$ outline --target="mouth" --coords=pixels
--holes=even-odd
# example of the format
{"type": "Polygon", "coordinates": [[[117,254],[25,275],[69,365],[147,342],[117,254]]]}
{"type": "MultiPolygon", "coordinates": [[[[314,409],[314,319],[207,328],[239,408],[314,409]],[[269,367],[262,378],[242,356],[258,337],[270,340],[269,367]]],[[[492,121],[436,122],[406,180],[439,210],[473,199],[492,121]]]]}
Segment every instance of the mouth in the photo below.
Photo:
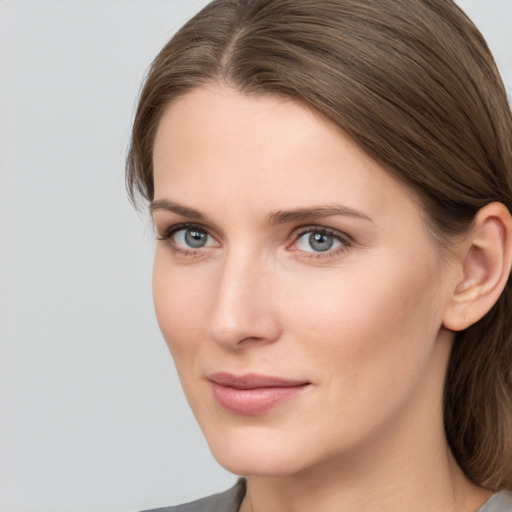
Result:
{"type": "Polygon", "coordinates": [[[292,380],[255,374],[249,374],[238,376],[227,373],[216,373],[208,376],[215,401],[226,410],[234,414],[252,416],[262,414],[297,396],[310,387],[311,383],[303,380],[292,380]]]}

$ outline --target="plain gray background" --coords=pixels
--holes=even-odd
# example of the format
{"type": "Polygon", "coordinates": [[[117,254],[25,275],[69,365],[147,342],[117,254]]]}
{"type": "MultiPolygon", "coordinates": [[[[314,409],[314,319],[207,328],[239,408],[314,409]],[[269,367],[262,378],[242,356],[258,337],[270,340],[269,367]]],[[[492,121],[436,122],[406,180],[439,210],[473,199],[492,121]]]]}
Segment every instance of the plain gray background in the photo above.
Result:
{"type": "MultiPolygon", "coordinates": [[[[171,360],[153,315],[150,281],[153,234],[147,218],[132,211],[124,192],[124,158],[138,89],[148,64],[175,29],[207,1],[195,0],[0,0],[0,497],[0,512],[127,512],[186,501],[230,486],[236,478],[215,464],[185,402],[171,360]]],[[[463,0],[459,1],[487,37],[510,90],[512,83],[512,0],[463,0]]]]}

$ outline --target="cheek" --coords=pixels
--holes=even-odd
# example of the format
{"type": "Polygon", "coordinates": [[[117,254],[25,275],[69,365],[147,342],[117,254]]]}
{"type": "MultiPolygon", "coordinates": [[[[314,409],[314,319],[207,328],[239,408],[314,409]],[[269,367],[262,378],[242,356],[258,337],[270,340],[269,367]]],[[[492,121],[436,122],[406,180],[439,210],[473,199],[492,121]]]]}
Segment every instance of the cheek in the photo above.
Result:
{"type": "Polygon", "coordinates": [[[153,297],[156,315],[160,328],[179,370],[184,359],[191,356],[197,348],[198,340],[202,338],[198,334],[204,321],[203,313],[206,297],[200,280],[191,280],[186,270],[173,268],[166,260],[165,251],[156,251],[153,272],[153,297]]]}
{"type": "Polygon", "coordinates": [[[344,439],[361,439],[398,414],[410,403],[429,371],[438,328],[438,320],[428,314],[438,298],[428,271],[398,266],[399,272],[390,268],[382,272],[340,273],[327,279],[318,287],[304,284],[304,289],[289,297],[290,306],[287,326],[293,325],[293,339],[290,344],[296,344],[296,351],[326,392],[324,403],[314,406],[319,408],[318,413],[310,415],[310,428],[324,432],[326,424],[334,426],[330,436],[344,446],[344,439]]]}
{"type": "Polygon", "coordinates": [[[403,361],[412,369],[425,359],[434,342],[441,321],[430,313],[435,310],[438,297],[430,266],[417,267],[406,257],[401,263],[394,257],[387,261],[381,258],[379,266],[341,269],[316,279],[315,283],[305,280],[293,282],[289,289],[289,296],[282,301],[289,304],[286,322],[300,338],[306,340],[303,347],[312,357],[325,359],[324,364],[331,367],[339,365],[354,378],[362,374],[367,379],[368,373],[383,376],[387,372],[392,376],[395,366],[403,361]]]}

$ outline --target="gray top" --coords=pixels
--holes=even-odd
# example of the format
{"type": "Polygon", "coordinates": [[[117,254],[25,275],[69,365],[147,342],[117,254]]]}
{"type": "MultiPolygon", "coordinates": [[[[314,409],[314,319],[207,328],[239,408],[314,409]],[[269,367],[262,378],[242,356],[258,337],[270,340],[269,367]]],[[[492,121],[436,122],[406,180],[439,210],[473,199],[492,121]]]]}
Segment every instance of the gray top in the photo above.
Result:
{"type": "Polygon", "coordinates": [[[474,512],[512,512],[512,493],[508,491],[502,491],[496,493],[492,495],[490,499],[474,512]]]}
{"type": "MultiPolygon", "coordinates": [[[[145,512],[238,512],[246,491],[245,480],[241,477],[235,486],[223,493],[217,494],[186,504],[150,510],[145,512]]],[[[492,495],[490,499],[474,512],[512,512],[512,493],[507,491],[501,491],[492,495]]]]}
{"type": "Polygon", "coordinates": [[[240,478],[236,484],[230,489],[224,492],[206,497],[190,503],[174,506],[149,510],[144,512],[238,512],[246,491],[245,479],[240,478]]]}

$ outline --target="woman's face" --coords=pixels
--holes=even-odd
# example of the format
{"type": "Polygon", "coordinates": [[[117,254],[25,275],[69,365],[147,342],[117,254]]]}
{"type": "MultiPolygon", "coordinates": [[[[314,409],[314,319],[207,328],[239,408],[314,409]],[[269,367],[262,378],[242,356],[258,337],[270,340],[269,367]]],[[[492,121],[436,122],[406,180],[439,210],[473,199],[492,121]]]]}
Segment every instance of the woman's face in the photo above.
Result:
{"type": "Polygon", "coordinates": [[[152,211],[158,237],[154,267],[154,300],[159,323],[176,364],[187,398],[213,452],[221,464],[237,474],[279,475],[296,473],[323,463],[348,461],[370,449],[372,458],[398,440],[406,446],[439,434],[441,428],[442,387],[452,335],[442,328],[443,312],[458,274],[450,263],[442,259],[413,196],[334,127],[301,103],[273,96],[244,96],[230,88],[213,87],[195,90],[174,102],[163,115],[154,146],[155,199],[152,211]]]}

